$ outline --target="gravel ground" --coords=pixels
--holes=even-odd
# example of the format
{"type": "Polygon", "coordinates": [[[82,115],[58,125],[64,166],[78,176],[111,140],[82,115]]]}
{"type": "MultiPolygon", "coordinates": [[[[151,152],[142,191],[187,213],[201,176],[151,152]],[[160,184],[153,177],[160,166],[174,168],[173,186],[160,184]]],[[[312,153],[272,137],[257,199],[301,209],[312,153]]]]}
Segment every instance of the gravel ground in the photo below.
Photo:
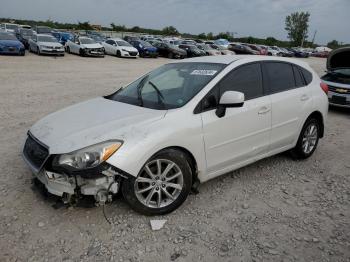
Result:
{"type": "MultiPolygon", "coordinates": [[[[67,54],[64,58],[40,57],[30,54],[25,57],[0,56],[0,156],[0,261],[350,261],[350,111],[330,109],[325,138],[321,140],[318,149],[312,157],[304,161],[292,161],[287,154],[281,154],[261,161],[201,185],[197,195],[190,195],[187,201],[177,210],[169,215],[158,218],[168,220],[161,231],[151,231],[149,218],[133,212],[121,198],[106,207],[106,213],[113,225],[106,223],[101,207],[76,207],[53,209],[54,199],[43,197],[31,183],[31,174],[21,158],[21,148],[28,128],[36,121],[51,112],[86,99],[111,93],[118,87],[129,82],[137,76],[168,61],[162,58],[129,60],[112,57],[98,58],[83,58],[67,54]]],[[[325,69],[325,59],[309,58],[307,62],[321,75],[325,69]]]]}

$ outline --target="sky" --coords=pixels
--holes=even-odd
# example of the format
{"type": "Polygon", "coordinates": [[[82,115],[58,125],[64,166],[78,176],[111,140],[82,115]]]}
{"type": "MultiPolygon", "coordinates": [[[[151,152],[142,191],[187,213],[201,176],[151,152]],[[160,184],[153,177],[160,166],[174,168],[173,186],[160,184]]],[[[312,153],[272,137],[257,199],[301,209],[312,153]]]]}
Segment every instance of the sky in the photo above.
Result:
{"type": "Polygon", "coordinates": [[[324,44],[334,39],[346,43],[350,43],[350,0],[213,0],[59,0],[55,1],[49,0],[0,0],[0,17],[7,18],[42,20],[49,19],[60,22],[81,22],[88,21],[93,24],[98,24],[109,26],[111,22],[129,27],[136,26],[148,28],[160,29],[171,25],[176,27],[179,31],[197,34],[204,32],[236,32],[235,37],[251,36],[265,38],[270,36],[283,40],[287,40],[287,34],[284,28],[286,15],[296,11],[306,11],[310,12],[309,40],[311,40],[316,30],[315,43],[324,44]]]}

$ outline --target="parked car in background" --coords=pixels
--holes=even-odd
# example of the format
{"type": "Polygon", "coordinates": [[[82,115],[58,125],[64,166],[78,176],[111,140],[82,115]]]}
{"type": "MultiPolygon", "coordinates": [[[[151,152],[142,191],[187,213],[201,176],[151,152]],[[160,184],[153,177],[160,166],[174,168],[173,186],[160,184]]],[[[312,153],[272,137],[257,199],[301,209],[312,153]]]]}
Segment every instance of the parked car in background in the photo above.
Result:
{"type": "Polygon", "coordinates": [[[102,44],[105,50],[105,53],[109,55],[114,55],[118,57],[126,57],[137,58],[139,54],[137,49],[134,47],[129,43],[119,38],[109,38],[111,39],[107,39],[104,43],[103,41],[102,44]]]}
{"type": "Polygon", "coordinates": [[[97,43],[103,44],[101,43],[107,40],[107,38],[99,34],[89,34],[86,36],[94,40],[95,40],[96,44],[97,43]]]}
{"type": "Polygon", "coordinates": [[[24,45],[26,49],[29,49],[29,41],[34,35],[34,31],[32,29],[20,28],[19,28],[16,34],[17,39],[24,45]]]}
{"type": "Polygon", "coordinates": [[[327,61],[327,74],[322,77],[323,82],[328,85],[329,90],[328,95],[330,105],[341,107],[345,107],[350,108],[350,47],[343,47],[345,48],[334,49],[329,55],[327,61]]]}
{"type": "Polygon", "coordinates": [[[242,44],[235,43],[231,43],[228,47],[228,49],[236,53],[237,54],[246,54],[255,55],[259,54],[258,52],[252,49],[248,46],[246,46],[242,44]]]}
{"type": "Polygon", "coordinates": [[[52,32],[52,35],[58,40],[59,44],[60,42],[64,47],[66,43],[68,40],[73,40],[74,38],[74,34],[69,32],[66,32],[58,31],[56,32],[52,32]]]}
{"type": "Polygon", "coordinates": [[[197,44],[196,41],[195,41],[191,39],[184,39],[186,40],[182,40],[181,43],[183,45],[196,45],[197,44]]]}
{"type": "Polygon", "coordinates": [[[309,56],[309,54],[308,53],[303,51],[299,49],[293,48],[285,48],[291,52],[293,52],[294,57],[303,58],[308,58],[309,56]]]}
{"type": "Polygon", "coordinates": [[[153,45],[156,47],[160,56],[167,57],[171,59],[174,58],[178,58],[182,59],[187,57],[187,52],[177,46],[173,45],[169,43],[157,42],[156,41],[153,45]]]}
{"type": "Polygon", "coordinates": [[[128,42],[130,43],[130,41],[136,41],[140,40],[140,38],[135,36],[124,36],[123,39],[128,42]]]}
{"type": "Polygon", "coordinates": [[[84,196],[93,197],[99,205],[111,200],[120,191],[128,204],[136,211],[146,215],[161,215],[174,211],[186,200],[192,188],[196,189],[199,184],[270,156],[289,150],[294,158],[305,159],[311,156],[316,150],[319,140],[323,137],[328,108],[327,96],[318,76],[307,64],[296,60],[256,56],[217,56],[182,60],[181,62],[166,64],[144,75],[110,95],[96,98],[77,104],[51,114],[38,121],[28,130],[23,152],[23,158],[37,179],[49,192],[67,200],[78,200],[84,196]]]}
{"type": "Polygon", "coordinates": [[[272,56],[282,56],[282,53],[276,48],[272,46],[268,46],[267,53],[267,55],[272,56]]]}
{"type": "Polygon", "coordinates": [[[45,26],[36,26],[34,30],[37,34],[51,34],[53,30],[52,28],[45,26]]]}
{"type": "Polygon", "coordinates": [[[214,41],[205,41],[204,43],[209,45],[214,44],[214,41]]]}
{"type": "Polygon", "coordinates": [[[51,35],[43,34],[36,34],[36,35],[29,39],[29,51],[37,53],[38,55],[47,54],[64,56],[65,51],[63,45],[59,43],[55,37],[51,35]]]}
{"type": "Polygon", "coordinates": [[[196,46],[200,49],[204,51],[206,54],[210,56],[221,55],[221,51],[217,50],[213,48],[209,45],[203,44],[197,44],[196,46]]]}
{"type": "Polygon", "coordinates": [[[283,57],[294,57],[294,52],[292,52],[285,48],[280,47],[278,48],[281,52],[283,57]]]}
{"type": "Polygon", "coordinates": [[[310,56],[322,58],[327,58],[329,56],[329,52],[327,51],[316,51],[310,54],[312,55],[310,56]]]}
{"type": "Polygon", "coordinates": [[[139,40],[135,40],[137,41],[132,40],[132,41],[128,42],[137,49],[139,53],[140,57],[149,57],[154,58],[158,57],[158,52],[157,48],[153,46],[149,43],[145,41],[139,40]]]}
{"type": "Polygon", "coordinates": [[[212,48],[217,50],[221,52],[222,55],[233,55],[236,53],[232,51],[227,49],[226,47],[225,49],[225,47],[213,44],[209,44],[209,46],[213,47],[212,48]]]}
{"type": "Polygon", "coordinates": [[[17,29],[18,31],[19,25],[17,24],[7,23],[4,23],[0,24],[0,29],[1,29],[6,32],[12,33],[16,33],[17,29]]]}
{"type": "Polygon", "coordinates": [[[200,49],[195,45],[190,45],[182,44],[178,46],[187,52],[187,57],[193,57],[206,56],[206,52],[200,49]]]}
{"type": "Polygon", "coordinates": [[[267,55],[267,48],[264,48],[258,45],[250,44],[242,44],[249,47],[255,51],[258,52],[259,55],[267,55]]]}
{"type": "Polygon", "coordinates": [[[66,51],[69,53],[73,53],[82,56],[83,56],[104,57],[105,53],[105,49],[104,48],[100,43],[96,43],[96,41],[92,39],[87,37],[83,37],[75,36],[73,40],[68,40],[66,43],[66,51]]]}
{"type": "Polygon", "coordinates": [[[178,46],[182,43],[182,40],[176,39],[165,39],[162,41],[173,45],[178,46]]]}
{"type": "Polygon", "coordinates": [[[9,55],[14,54],[24,56],[25,54],[25,48],[23,44],[17,39],[13,33],[9,32],[0,32],[0,54],[4,54],[9,55]]]}
{"type": "Polygon", "coordinates": [[[218,39],[214,41],[214,44],[225,47],[226,48],[228,48],[230,44],[230,42],[226,39],[218,39]]]}
{"type": "Polygon", "coordinates": [[[200,39],[194,39],[194,41],[198,44],[204,44],[204,41],[200,39]]]}

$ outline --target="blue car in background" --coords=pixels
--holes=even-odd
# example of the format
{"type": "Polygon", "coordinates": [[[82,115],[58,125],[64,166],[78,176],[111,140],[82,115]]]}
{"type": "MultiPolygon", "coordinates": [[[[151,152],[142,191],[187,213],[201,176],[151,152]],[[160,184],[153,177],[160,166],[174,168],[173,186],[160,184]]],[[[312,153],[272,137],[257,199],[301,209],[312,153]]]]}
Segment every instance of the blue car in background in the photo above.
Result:
{"type": "Polygon", "coordinates": [[[64,47],[66,43],[69,40],[73,41],[74,37],[74,35],[72,33],[68,32],[52,32],[51,34],[57,39],[59,43],[61,43],[64,47]]]}
{"type": "Polygon", "coordinates": [[[218,39],[214,41],[214,44],[225,47],[225,48],[229,48],[227,47],[231,44],[230,43],[227,39],[218,39]]]}
{"type": "Polygon", "coordinates": [[[139,40],[133,40],[129,42],[132,45],[138,50],[140,58],[141,57],[150,57],[154,58],[158,57],[158,52],[157,48],[153,46],[149,43],[145,41],[139,40]]]}
{"type": "Polygon", "coordinates": [[[23,44],[17,39],[13,33],[4,32],[0,32],[0,54],[15,54],[23,56],[25,55],[25,48],[23,44]]]}

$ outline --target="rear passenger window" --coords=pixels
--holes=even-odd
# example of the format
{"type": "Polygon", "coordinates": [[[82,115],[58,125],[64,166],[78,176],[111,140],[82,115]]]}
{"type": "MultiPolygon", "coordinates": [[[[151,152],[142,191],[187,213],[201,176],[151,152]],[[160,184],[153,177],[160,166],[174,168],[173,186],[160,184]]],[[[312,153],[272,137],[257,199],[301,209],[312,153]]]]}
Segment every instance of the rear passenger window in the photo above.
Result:
{"type": "Polygon", "coordinates": [[[302,78],[300,70],[296,67],[298,66],[293,66],[293,70],[294,74],[295,82],[296,87],[300,87],[305,86],[305,83],[303,78],[302,78]]]}
{"type": "Polygon", "coordinates": [[[312,81],[312,73],[305,69],[301,67],[298,68],[301,70],[301,71],[305,80],[307,85],[311,83],[312,81]]]}
{"type": "Polygon", "coordinates": [[[261,73],[260,64],[254,63],[255,64],[250,64],[242,66],[234,70],[227,75],[219,84],[220,88],[220,96],[226,91],[238,91],[244,93],[245,97],[245,100],[247,100],[259,97],[263,95],[263,91],[261,73]]]}
{"type": "Polygon", "coordinates": [[[292,65],[287,63],[271,62],[268,62],[264,63],[264,77],[266,77],[266,85],[268,89],[269,87],[270,93],[274,93],[281,92],[291,89],[295,87],[295,83],[293,70],[292,65]]]}

